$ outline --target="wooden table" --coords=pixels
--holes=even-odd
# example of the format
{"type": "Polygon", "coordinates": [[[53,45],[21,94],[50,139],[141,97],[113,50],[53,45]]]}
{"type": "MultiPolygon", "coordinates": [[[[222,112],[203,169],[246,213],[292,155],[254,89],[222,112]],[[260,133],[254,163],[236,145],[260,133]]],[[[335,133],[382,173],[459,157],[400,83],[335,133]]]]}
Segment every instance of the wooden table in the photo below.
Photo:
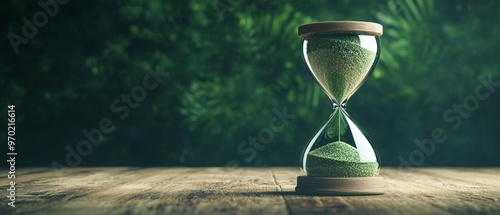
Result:
{"type": "Polygon", "coordinates": [[[0,214],[175,214],[500,214],[500,168],[423,168],[407,169],[383,168],[380,173],[385,179],[387,190],[385,195],[371,196],[306,196],[296,195],[294,191],[297,176],[301,171],[297,168],[241,168],[228,171],[222,168],[78,168],[66,171],[57,176],[51,168],[19,168],[16,175],[16,208],[7,207],[6,188],[9,180],[3,176],[0,180],[3,205],[0,209],[0,214]]]}

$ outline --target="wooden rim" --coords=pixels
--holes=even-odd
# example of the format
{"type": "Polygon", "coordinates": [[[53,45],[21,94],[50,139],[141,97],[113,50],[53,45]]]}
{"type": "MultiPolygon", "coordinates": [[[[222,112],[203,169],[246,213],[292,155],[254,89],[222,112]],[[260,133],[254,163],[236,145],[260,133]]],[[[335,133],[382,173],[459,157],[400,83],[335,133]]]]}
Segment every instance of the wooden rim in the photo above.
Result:
{"type": "Polygon", "coordinates": [[[320,177],[298,176],[297,179],[297,185],[295,189],[298,194],[321,195],[380,195],[385,193],[385,187],[383,178],[378,176],[374,177],[355,177],[349,178],[327,177],[320,177]]]}
{"type": "Polygon", "coordinates": [[[383,33],[383,26],[377,23],[370,22],[352,21],[327,21],[325,22],[317,22],[300,25],[298,28],[298,33],[300,37],[304,37],[313,34],[324,33],[333,32],[331,33],[340,32],[352,32],[365,33],[370,35],[381,36],[383,33]]]}

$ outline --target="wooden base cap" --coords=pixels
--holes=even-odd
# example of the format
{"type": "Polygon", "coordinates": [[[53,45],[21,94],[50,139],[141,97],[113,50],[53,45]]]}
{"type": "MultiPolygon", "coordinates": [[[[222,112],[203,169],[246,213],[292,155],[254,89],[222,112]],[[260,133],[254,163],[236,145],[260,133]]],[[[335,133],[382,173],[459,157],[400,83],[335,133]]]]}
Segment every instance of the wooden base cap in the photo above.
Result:
{"type": "Polygon", "coordinates": [[[384,179],[381,177],[354,177],[350,178],[328,177],[319,177],[297,176],[297,185],[295,190],[298,194],[319,195],[379,195],[384,194],[385,190],[384,183],[384,179]]]}

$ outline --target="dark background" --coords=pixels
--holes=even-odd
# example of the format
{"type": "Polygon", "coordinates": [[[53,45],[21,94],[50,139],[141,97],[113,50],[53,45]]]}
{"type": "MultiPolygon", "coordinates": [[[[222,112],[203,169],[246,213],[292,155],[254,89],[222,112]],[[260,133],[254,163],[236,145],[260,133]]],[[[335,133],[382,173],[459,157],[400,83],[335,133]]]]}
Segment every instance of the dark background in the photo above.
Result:
{"type": "MultiPolygon", "coordinates": [[[[331,112],[331,103],[309,75],[302,61],[297,26],[304,23],[329,20],[358,20],[379,22],[384,25],[380,62],[366,83],[351,99],[347,111],[369,134],[379,150],[383,166],[399,166],[400,156],[418,166],[500,166],[500,135],[498,108],[500,104],[500,87],[495,87],[486,100],[476,100],[475,91],[481,84],[480,78],[500,82],[499,50],[500,46],[500,2],[493,0],[423,1],[329,1],[241,1],[209,0],[163,1],[159,0],[87,1],[70,1],[59,8],[26,44],[19,44],[16,54],[9,40],[9,32],[23,37],[23,16],[33,23],[33,16],[44,9],[35,1],[20,1],[8,0],[1,5],[0,112],[6,113],[8,104],[16,105],[16,136],[17,166],[50,166],[54,161],[64,165],[87,166],[218,166],[235,165],[246,166],[299,165],[300,157],[304,146],[331,112]],[[139,89],[149,69],[168,75],[155,89],[149,90],[135,108],[129,107],[129,116],[110,107],[118,99],[118,107],[126,107],[120,97],[139,89]],[[105,118],[112,120],[113,127],[91,151],[78,162],[68,163],[66,157],[69,151],[77,150],[79,142],[87,140],[81,130],[99,129],[99,122],[105,118]],[[283,108],[296,117],[280,132],[275,132],[272,140],[261,148],[242,143],[269,126],[269,122],[275,115],[273,108],[282,113],[283,108]],[[419,157],[423,152],[414,141],[432,138],[432,130],[442,128],[448,139],[443,143],[436,143],[433,152],[419,157]],[[468,102],[469,111],[459,114],[453,107],[468,102]],[[448,112],[450,119],[445,120],[442,115],[448,112]]],[[[5,155],[7,144],[2,140],[1,152],[5,155]]],[[[6,132],[1,132],[0,138],[6,140],[6,132]]],[[[1,115],[6,127],[6,114],[1,115]]],[[[488,93],[484,87],[480,93],[488,93]]]]}

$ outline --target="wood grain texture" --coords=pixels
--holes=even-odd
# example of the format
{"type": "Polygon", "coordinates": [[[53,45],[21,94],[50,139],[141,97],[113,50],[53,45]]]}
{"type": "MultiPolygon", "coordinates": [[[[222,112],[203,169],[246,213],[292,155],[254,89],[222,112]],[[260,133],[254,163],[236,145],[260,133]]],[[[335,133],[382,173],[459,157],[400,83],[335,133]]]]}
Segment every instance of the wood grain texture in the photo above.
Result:
{"type": "Polygon", "coordinates": [[[350,32],[348,33],[357,32],[363,32],[371,35],[380,36],[383,34],[383,26],[377,23],[370,22],[352,21],[327,21],[323,22],[316,22],[304,24],[298,27],[298,33],[300,37],[304,37],[313,34],[331,32],[350,32]]]}
{"type": "MultiPolygon", "coordinates": [[[[296,184],[296,177],[301,174],[298,168],[243,168],[227,171],[223,168],[122,168],[78,168],[66,171],[58,176],[51,168],[19,168],[16,177],[16,208],[7,207],[8,200],[4,196],[0,214],[189,214],[500,214],[500,168],[424,168],[406,169],[384,168],[380,171],[386,182],[386,195],[370,196],[317,196],[297,195],[294,191],[296,184]]],[[[0,183],[3,188],[7,187],[8,180],[2,176],[0,183]]]]}

